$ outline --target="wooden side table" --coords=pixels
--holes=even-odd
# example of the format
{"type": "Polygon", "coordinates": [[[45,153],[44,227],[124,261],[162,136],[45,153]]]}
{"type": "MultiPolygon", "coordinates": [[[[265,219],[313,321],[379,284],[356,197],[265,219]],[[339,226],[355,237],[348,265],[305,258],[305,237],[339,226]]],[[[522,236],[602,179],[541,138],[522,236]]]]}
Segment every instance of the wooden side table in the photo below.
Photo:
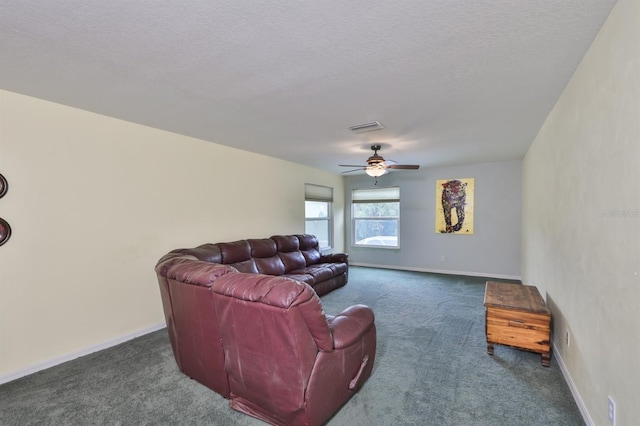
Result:
{"type": "Polygon", "coordinates": [[[540,294],[535,286],[487,281],[484,299],[486,327],[487,351],[489,355],[493,355],[494,344],[504,345],[541,354],[541,362],[543,366],[548,367],[550,363],[550,327],[551,313],[540,294]]]}

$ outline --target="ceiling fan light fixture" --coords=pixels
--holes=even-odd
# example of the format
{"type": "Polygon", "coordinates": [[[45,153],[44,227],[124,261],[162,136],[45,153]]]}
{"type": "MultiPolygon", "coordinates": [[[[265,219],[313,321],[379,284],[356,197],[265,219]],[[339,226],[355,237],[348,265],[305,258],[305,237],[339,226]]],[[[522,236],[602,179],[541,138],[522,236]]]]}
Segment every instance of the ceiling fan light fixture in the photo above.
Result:
{"type": "Polygon", "coordinates": [[[379,177],[387,173],[388,171],[384,165],[372,165],[374,166],[369,166],[365,168],[365,170],[366,174],[372,177],[379,177]]]}
{"type": "MultiPolygon", "coordinates": [[[[351,165],[339,165],[342,167],[350,167],[355,169],[343,172],[344,173],[349,173],[364,170],[367,175],[376,178],[376,185],[377,183],[377,178],[388,173],[388,169],[409,170],[415,170],[419,168],[419,165],[415,165],[387,164],[382,156],[378,155],[378,151],[381,149],[381,145],[375,144],[370,147],[375,153],[367,159],[367,166],[351,165]]],[[[391,160],[394,164],[395,161],[391,160]]]]}

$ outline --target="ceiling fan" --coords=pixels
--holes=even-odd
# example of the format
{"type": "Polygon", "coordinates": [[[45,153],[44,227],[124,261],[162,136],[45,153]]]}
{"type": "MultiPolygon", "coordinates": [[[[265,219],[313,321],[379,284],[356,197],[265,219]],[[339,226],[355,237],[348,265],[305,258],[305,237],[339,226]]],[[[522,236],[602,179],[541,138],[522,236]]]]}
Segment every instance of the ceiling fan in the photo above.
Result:
{"type": "Polygon", "coordinates": [[[377,178],[387,173],[389,169],[402,170],[414,170],[419,169],[419,165],[410,165],[388,164],[382,156],[378,155],[378,151],[381,149],[381,145],[372,145],[371,148],[375,153],[367,159],[367,166],[359,165],[338,165],[342,167],[356,167],[355,169],[346,171],[342,173],[348,173],[363,170],[370,176],[377,178]]]}

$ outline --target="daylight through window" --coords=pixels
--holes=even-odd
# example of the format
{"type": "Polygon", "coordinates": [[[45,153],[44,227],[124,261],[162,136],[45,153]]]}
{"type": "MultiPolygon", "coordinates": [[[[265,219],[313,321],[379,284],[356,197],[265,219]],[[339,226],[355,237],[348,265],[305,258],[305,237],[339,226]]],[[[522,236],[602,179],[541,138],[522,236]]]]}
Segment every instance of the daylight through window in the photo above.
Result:
{"type": "Polygon", "coordinates": [[[333,188],[322,186],[309,184],[305,184],[305,233],[315,235],[318,239],[321,250],[331,249],[333,245],[333,225],[332,216],[333,188]]]}
{"type": "Polygon", "coordinates": [[[360,190],[353,190],[352,195],[352,245],[357,246],[399,248],[400,192],[398,186],[389,188],[383,188],[360,190]]]}

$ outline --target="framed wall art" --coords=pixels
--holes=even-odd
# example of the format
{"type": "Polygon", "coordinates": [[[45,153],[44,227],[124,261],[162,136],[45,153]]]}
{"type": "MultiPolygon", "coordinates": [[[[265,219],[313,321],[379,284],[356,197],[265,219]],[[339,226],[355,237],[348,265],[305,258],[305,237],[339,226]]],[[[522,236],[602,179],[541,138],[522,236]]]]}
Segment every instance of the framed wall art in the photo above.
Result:
{"type": "Polygon", "coordinates": [[[473,213],[474,199],[474,178],[468,178],[464,179],[448,179],[436,180],[436,225],[435,233],[442,233],[472,235],[474,232],[474,217],[473,213]]]}

